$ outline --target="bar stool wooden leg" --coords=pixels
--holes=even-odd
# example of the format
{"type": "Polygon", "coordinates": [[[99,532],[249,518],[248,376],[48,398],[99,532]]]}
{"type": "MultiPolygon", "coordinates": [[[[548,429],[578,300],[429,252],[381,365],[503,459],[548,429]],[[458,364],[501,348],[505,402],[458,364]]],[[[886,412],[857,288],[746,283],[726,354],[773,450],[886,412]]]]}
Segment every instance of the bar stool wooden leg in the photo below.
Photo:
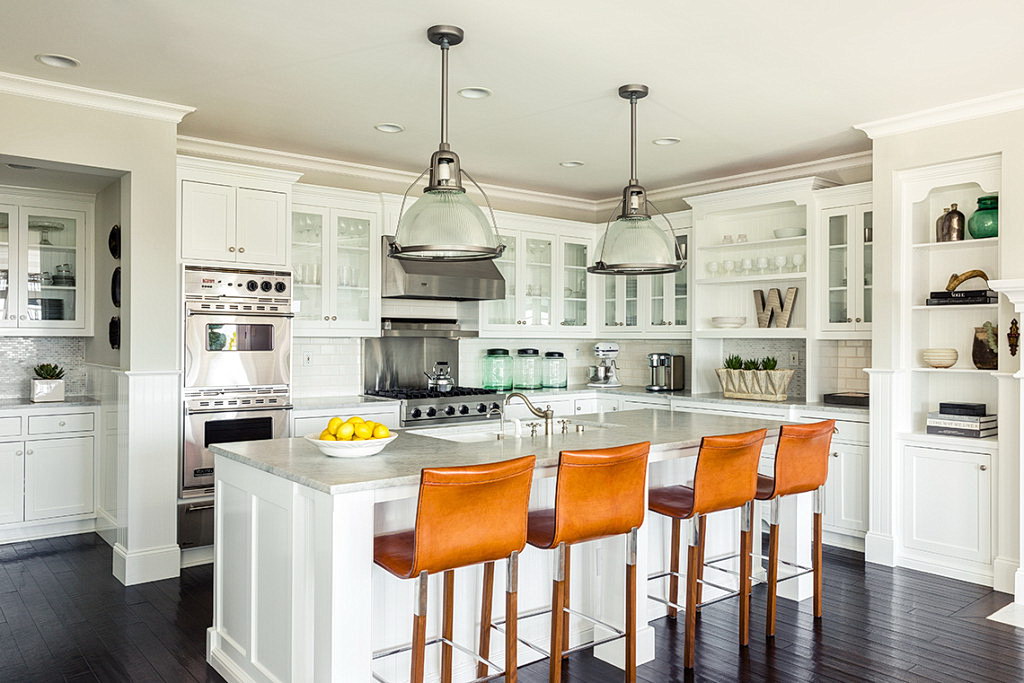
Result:
{"type": "Polygon", "coordinates": [[[571,546],[566,545],[565,550],[564,573],[564,585],[563,594],[564,598],[562,616],[563,616],[561,648],[563,653],[562,657],[567,659],[568,655],[564,652],[569,649],[569,633],[570,615],[566,610],[570,605],[571,583],[571,546]]]}
{"type": "Polygon", "coordinates": [[[706,527],[707,519],[706,515],[701,515],[699,523],[699,532],[697,576],[696,601],[697,605],[696,610],[698,617],[701,611],[700,604],[703,600],[703,583],[702,583],[704,571],[705,547],[706,527]]]}
{"type": "MultiPolygon", "coordinates": [[[[443,610],[442,637],[450,642],[453,637],[453,617],[454,583],[455,574],[453,570],[446,570],[443,575],[443,610]]],[[[442,668],[441,675],[442,683],[452,683],[453,647],[443,640],[441,644],[442,662],[442,668]]]]}
{"type": "Polygon", "coordinates": [[[411,670],[410,679],[411,683],[423,683],[424,678],[426,622],[428,587],[428,572],[422,572],[417,579],[416,589],[417,593],[414,612],[411,657],[411,670]]]}
{"type": "Polygon", "coordinates": [[[562,658],[561,658],[562,632],[564,622],[561,608],[564,604],[565,572],[565,553],[566,547],[564,542],[557,547],[556,555],[552,594],[551,632],[550,639],[550,656],[549,683],[560,683],[561,679],[562,658]]]}
{"type": "Polygon", "coordinates": [[[815,492],[814,507],[812,553],[813,583],[813,612],[815,618],[821,618],[823,613],[823,523],[824,501],[824,487],[820,487],[815,492]]]}
{"type": "MultiPolygon", "coordinates": [[[[679,604],[678,596],[679,582],[679,566],[680,544],[681,520],[672,517],[671,524],[671,534],[670,569],[671,573],[669,579],[669,602],[679,604]]],[[[674,607],[670,606],[668,609],[668,616],[673,619],[676,619],[678,610],[674,607]]]]}
{"type": "MultiPolygon", "coordinates": [[[[517,595],[518,577],[518,553],[512,553],[508,560],[506,584],[506,598],[505,609],[506,613],[505,634],[505,683],[516,683],[517,679],[518,649],[517,615],[518,607],[517,595]]],[[[492,568],[492,581],[493,579],[493,566],[492,568]]]]}
{"type": "MultiPolygon", "coordinates": [[[[490,658],[490,639],[492,624],[492,610],[495,562],[486,562],[483,567],[483,579],[478,653],[481,657],[490,658]]],[[[488,666],[482,662],[478,662],[476,672],[477,679],[488,675],[488,666]]]]}
{"type": "Polygon", "coordinates": [[[741,646],[747,646],[749,642],[749,626],[751,581],[750,577],[752,534],[750,527],[751,514],[750,509],[753,503],[747,502],[742,509],[741,518],[739,577],[739,641],[741,646]]]}
{"type": "Polygon", "coordinates": [[[699,563],[700,522],[699,517],[691,520],[691,531],[687,553],[686,591],[685,602],[684,668],[693,669],[695,660],[695,641],[698,562],[699,563]]]}
{"type": "Polygon", "coordinates": [[[779,537],[779,501],[777,497],[770,501],[769,538],[767,578],[766,630],[766,637],[774,637],[776,620],[777,600],[779,537]]]}
{"type": "Polygon", "coordinates": [[[633,528],[629,533],[627,540],[626,595],[626,604],[625,608],[626,620],[625,679],[627,683],[636,683],[637,671],[637,628],[636,595],[637,529],[633,528]]]}

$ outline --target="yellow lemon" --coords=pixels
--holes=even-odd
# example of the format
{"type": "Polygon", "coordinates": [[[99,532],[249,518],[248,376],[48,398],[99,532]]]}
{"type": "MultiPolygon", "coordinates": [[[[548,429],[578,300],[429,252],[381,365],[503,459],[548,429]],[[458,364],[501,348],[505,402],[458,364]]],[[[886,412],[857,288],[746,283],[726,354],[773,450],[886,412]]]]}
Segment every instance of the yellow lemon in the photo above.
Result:
{"type": "Polygon", "coordinates": [[[353,438],[352,433],[346,434],[339,433],[336,437],[336,441],[351,441],[353,438]]]}
{"type": "Polygon", "coordinates": [[[339,440],[350,440],[355,432],[355,425],[351,423],[343,423],[337,428],[336,435],[339,440]]]}
{"type": "Polygon", "coordinates": [[[373,429],[373,437],[377,439],[382,439],[386,438],[390,436],[390,431],[385,425],[379,424],[373,429]]]}
{"type": "Polygon", "coordinates": [[[355,441],[359,441],[368,440],[366,439],[361,437],[355,436],[350,440],[355,441]]]}
{"type": "Polygon", "coordinates": [[[360,424],[365,422],[363,418],[356,416],[354,416],[349,418],[345,421],[348,423],[355,424],[360,424]]]}
{"type": "Polygon", "coordinates": [[[363,424],[370,428],[371,432],[374,430],[378,423],[377,423],[373,421],[365,421],[363,424]]]}
{"type": "Polygon", "coordinates": [[[337,434],[339,427],[345,422],[339,417],[334,417],[329,420],[327,427],[327,430],[332,434],[337,434]]]}
{"type": "Polygon", "coordinates": [[[359,423],[355,428],[354,433],[354,437],[363,440],[371,438],[373,433],[372,429],[364,423],[359,423]]]}
{"type": "Polygon", "coordinates": [[[338,439],[327,429],[326,428],[319,436],[319,440],[329,440],[333,441],[338,439]]]}

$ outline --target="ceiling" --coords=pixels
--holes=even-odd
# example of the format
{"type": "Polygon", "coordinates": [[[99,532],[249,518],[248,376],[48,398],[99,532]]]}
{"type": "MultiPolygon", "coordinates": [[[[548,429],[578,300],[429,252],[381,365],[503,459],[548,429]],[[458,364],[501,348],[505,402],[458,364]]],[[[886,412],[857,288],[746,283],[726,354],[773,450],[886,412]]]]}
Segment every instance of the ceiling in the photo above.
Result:
{"type": "Polygon", "coordinates": [[[641,81],[652,88],[639,110],[640,180],[651,189],[870,149],[870,140],[850,125],[1022,87],[1024,4],[1012,1],[885,0],[833,3],[818,0],[703,2],[660,0],[627,3],[602,0],[524,0],[503,3],[466,0],[365,2],[314,0],[183,0],[51,0],[6,4],[0,70],[8,72],[194,106],[180,126],[180,134],[415,171],[423,170],[437,142],[439,54],[425,39],[425,28],[439,22],[463,26],[467,41],[451,50],[452,87],[487,86],[495,94],[481,101],[452,97],[450,142],[479,181],[598,199],[616,195],[628,176],[628,105],[616,95],[617,85],[641,81]],[[78,69],[53,69],[33,61],[34,54],[65,53],[82,61],[78,69]],[[372,128],[385,120],[406,126],[401,134],[382,134],[372,128]],[[678,136],[681,144],[655,147],[652,138],[678,136]],[[569,170],[558,165],[562,160],[582,160],[587,165],[569,170]]]}

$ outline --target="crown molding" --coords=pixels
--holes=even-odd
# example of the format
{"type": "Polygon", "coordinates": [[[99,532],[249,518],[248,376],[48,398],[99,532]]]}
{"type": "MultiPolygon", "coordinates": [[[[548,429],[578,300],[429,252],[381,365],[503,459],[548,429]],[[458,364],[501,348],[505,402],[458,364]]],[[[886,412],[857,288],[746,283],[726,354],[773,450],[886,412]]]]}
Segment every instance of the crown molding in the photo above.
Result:
{"type": "Polygon", "coordinates": [[[726,206],[747,205],[753,202],[764,204],[794,200],[804,201],[803,197],[809,200],[813,191],[838,186],[836,182],[816,176],[808,176],[762,184],[752,185],[694,196],[683,197],[685,201],[692,207],[705,211],[715,210],[726,206]]]}
{"type": "Polygon", "coordinates": [[[177,167],[180,175],[191,177],[198,173],[226,174],[252,180],[262,180],[286,183],[294,183],[300,179],[303,173],[282,170],[247,164],[180,155],[177,155],[177,167]]]}
{"type": "Polygon", "coordinates": [[[873,139],[891,136],[947,124],[984,117],[1016,110],[1024,109],[1024,88],[932,108],[897,116],[855,125],[853,127],[864,132],[873,139]]]}
{"type": "Polygon", "coordinates": [[[828,208],[872,201],[872,181],[842,185],[820,189],[815,194],[819,208],[828,208]]]}
{"type": "Polygon", "coordinates": [[[195,111],[194,107],[187,106],[61,83],[8,73],[0,72],[0,93],[21,96],[157,120],[178,124],[186,115],[195,111]]]}
{"type": "MultiPolygon", "coordinates": [[[[863,167],[872,166],[872,151],[865,151],[806,162],[802,162],[768,169],[747,172],[672,186],[649,191],[647,196],[654,201],[685,199],[749,186],[762,185],[804,177],[863,167]]],[[[620,196],[600,200],[597,204],[597,211],[611,211],[621,200],[620,196]]]]}
{"type": "MultiPolygon", "coordinates": [[[[178,154],[224,158],[257,165],[268,165],[293,169],[304,172],[317,171],[361,179],[410,185],[418,178],[417,173],[322,157],[267,149],[194,137],[178,135],[178,154]]],[[[593,212],[596,202],[592,200],[490,184],[480,183],[489,198],[525,202],[545,206],[555,206],[593,212]]]]}

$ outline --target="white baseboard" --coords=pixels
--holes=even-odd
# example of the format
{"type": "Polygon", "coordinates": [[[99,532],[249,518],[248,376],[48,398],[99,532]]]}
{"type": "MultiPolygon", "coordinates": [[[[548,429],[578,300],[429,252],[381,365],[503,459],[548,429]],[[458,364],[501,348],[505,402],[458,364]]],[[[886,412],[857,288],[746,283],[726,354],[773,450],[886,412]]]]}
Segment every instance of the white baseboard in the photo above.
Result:
{"type": "Polygon", "coordinates": [[[251,678],[228,657],[223,654],[219,646],[219,639],[213,626],[207,629],[207,662],[229,683],[255,683],[254,679],[251,678]]]}
{"type": "Polygon", "coordinates": [[[25,524],[20,523],[12,524],[5,528],[0,528],[0,543],[10,543],[79,534],[92,532],[96,530],[96,519],[92,516],[82,519],[78,519],[55,522],[37,522],[25,524]]]}
{"type": "Polygon", "coordinates": [[[115,544],[113,555],[113,575],[123,584],[127,586],[170,578],[174,578],[180,575],[181,561],[181,552],[179,546],[174,545],[129,552],[121,544],[115,544]]]}
{"type": "Polygon", "coordinates": [[[836,532],[825,531],[823,535],[823,541],[825,545],[842,548],[858,552],[865,552],[865,541],[863,537],[844,534],[836,532]]]}
{"type": "Polygon", "coordinates": [[[887,566],[895,566],[895,542],[893,536],[869,531],[865,537],[865,547],[864,549],[866,561],[887,566]]]}
{"type": "Polygon", "coordinates": [[[1015,601],[1022,603],[1024,603],[1024,568],[1018,568],[1014,576],[1014,591],[1015,601]]]}
{"type": "Polygon", "coordinates": [[[212,545],[202,547],[181,549],[181,567],[184,568],[214,563],[214,548],[212,545]]]}
{"type": "Polygon", "coordinates": [[[916,557],[901,556],[898,562],[898,566],[925,572],[990,587],[993,587],[993,575],[991,571],[977,570],[949,566],[916,557]]]}
{"type": "Polygon", "coordinates": [[[994,590],[1016,595],[1016,575],[1020,567],[1019,561],[1014,559],[998,557],[993,561],[993,586],[994,590]]]}

